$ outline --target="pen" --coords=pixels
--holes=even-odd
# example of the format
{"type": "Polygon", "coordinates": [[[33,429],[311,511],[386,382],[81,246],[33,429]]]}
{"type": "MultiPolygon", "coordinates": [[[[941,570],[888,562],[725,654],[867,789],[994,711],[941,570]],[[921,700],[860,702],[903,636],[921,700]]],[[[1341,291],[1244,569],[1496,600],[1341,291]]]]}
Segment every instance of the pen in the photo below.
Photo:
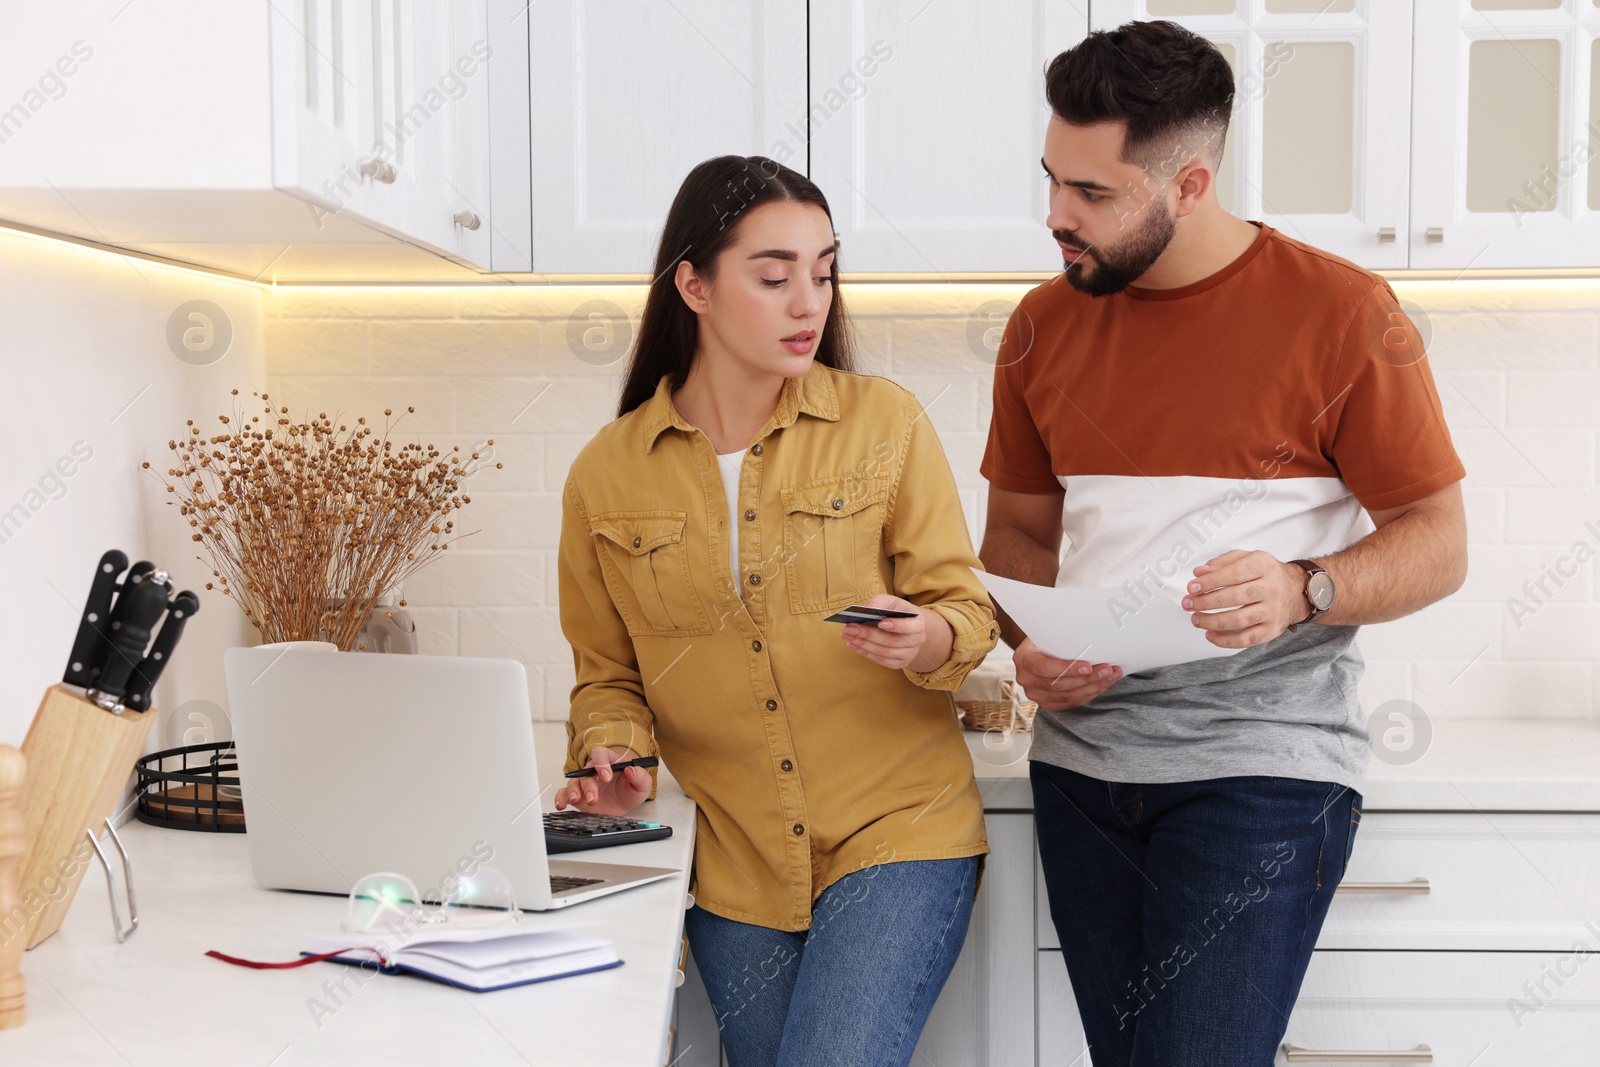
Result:
{"type": "MultiPolygon", "coordinates": [[[[619,771],[626,767],[635,766],[647,768],[657,766],[659,762],[658,756],[645,756],[632,760],[613,763],[609,765],[614,771],[619,771]]],[[[571,778],[593,776],[597,775],[597,767],[589,767],[565,773],[565,778],[571,778]]]]}

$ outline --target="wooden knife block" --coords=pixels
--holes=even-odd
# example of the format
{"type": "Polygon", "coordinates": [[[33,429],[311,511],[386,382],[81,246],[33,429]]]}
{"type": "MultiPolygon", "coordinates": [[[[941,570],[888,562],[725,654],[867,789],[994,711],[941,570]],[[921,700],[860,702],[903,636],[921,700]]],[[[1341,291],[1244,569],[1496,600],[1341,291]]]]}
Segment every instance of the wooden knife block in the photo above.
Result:
{"type": "Polygon", "coordinates": [[[14,746],[0,745],[0,1030],[21,1026],[26,1020],[24,980],[18,971],[25,946],[25,927],[8,920],[20,906],[19,879],[21,862],[26,844],[20,795],[25,775],[25,758],[14,746]]]}
{"type": "Polygon", "coordinates": [[[60,683],[48,689],[21,747],[27,766],[22,792],[25,842],[18,886],[20,906],[29,919],[26,947],[31,949],[57,930],[70,907],[84,873],[97,859],[84,831],[90,829],[98,840],[105,819],[111,815],[143,749],[158,711],[110,713],[60,683]]]}

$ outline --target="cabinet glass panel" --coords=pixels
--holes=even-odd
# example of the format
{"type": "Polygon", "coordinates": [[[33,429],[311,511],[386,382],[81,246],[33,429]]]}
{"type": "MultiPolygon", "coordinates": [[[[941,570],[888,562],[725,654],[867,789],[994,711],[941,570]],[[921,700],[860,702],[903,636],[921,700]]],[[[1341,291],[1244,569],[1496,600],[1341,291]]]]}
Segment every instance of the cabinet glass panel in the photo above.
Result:
{"type": "Polygon", "coordinates": [[[1559,41],[1552,39],[1480,39],[1473,42],[1469,54],[1467,128],[1466,207],[1472,212],[1506,212],[1510,200],[1517,200],[1533,210],[1554,211],[1555,197],[1530,194],[1523,184],[1536,185],[1557,156],[1560,103],[1561,58],[1559,41]]]}
{"type": "Polygon", "coordinates": [[[1232,14],[1236,8],[1236,0],[1148,0],[1147,11],[1151,17],[1208,15],[1221,15],[1232,14]]]}
{"type": "Polygon", "coordinates": [[[1265,11],[1270,14],[1311,14],[1316,15],[1332,13],[1346,13],[1355,11],[1355,0],[1266,0],[1265,11]]]}
{"type": "MultiPolygon", "coordinates": [[[[1600,130],[1600,36],[1592,42],[1590,72],[1591,76],[1589,114],[1589,128],[1585,132],[1584,143],[1590,144],[1591,149],[1597,147],[1591,136],[1591,131],[1600,130]]],[[[1588,203],[1591,210],[1600,211],[1600,158],[1591,157],[1588,165],[1589,183],[1588,203]]],[[[1600,0],[1595,0],[1596,5],[1600,7],[1600,0]]]]}
{"type": "Polygon", "coordinates": [[[1262,196],[1265,209],[1275,214],[1342,214],[1352,210],[1354,159],[1355,48],[1350,42],[1295,42],[1293,59],[1280,67],[1263,99],[1262,151],[1263,155],[1262,196]]]}
{"type": "Polygon", "coordinates": [[[1234,115],[1230,121],[1230,127],[1225,137],[1223,157],[1215,176],[1216,192],[1220,206],[1226,211],[1233,211],[1233,197],[1235,144],[1238,138],[1237,120],[1240,90],[1237,85],[1236,50],[1232,44],[1224,42],[1214,42],[1219,50],[1235,73],[1236,90],[1234,115]]]}

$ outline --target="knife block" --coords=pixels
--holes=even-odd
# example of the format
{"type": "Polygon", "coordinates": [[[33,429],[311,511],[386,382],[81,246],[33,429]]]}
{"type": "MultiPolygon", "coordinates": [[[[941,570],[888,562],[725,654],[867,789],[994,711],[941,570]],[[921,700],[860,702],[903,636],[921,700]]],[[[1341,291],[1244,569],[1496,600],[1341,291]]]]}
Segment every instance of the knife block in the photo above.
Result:
{"type": "Polygon", "coordinates": [[[20,796],[25,774],[25,759],[16,747],[0,744],[0,1031],[20,1026],[26,1021],[24,980],[18,971],[25,946],[25,927],[8,920],[20,905],[19,881],[20,866],[26,842],[20,796]]]}
{"type": "Polygon", "coordinates": [[[21,799],[26,843],[18,885],[21,907],[28,921],[26,947],[31,949],[57,930],[68,911],[83,875],[95,858],[85,830],[97,831],[111,814],[142,750],[157,714],[155,709],[118,715],[102,709],[67,686],[58,684],[47,690],[20,750],[27,760],[21,799]]]}

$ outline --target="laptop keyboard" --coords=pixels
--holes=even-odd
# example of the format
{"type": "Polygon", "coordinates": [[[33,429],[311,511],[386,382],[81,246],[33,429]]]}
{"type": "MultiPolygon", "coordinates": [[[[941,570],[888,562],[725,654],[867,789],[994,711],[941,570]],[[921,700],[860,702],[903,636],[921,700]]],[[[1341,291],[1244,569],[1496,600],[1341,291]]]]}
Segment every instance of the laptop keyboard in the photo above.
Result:
{"type": "Polygon", "coordinates": [[[550,875],[550,882],[552,895],[561,892],[599,883],[604,879],[550,875]]]}

